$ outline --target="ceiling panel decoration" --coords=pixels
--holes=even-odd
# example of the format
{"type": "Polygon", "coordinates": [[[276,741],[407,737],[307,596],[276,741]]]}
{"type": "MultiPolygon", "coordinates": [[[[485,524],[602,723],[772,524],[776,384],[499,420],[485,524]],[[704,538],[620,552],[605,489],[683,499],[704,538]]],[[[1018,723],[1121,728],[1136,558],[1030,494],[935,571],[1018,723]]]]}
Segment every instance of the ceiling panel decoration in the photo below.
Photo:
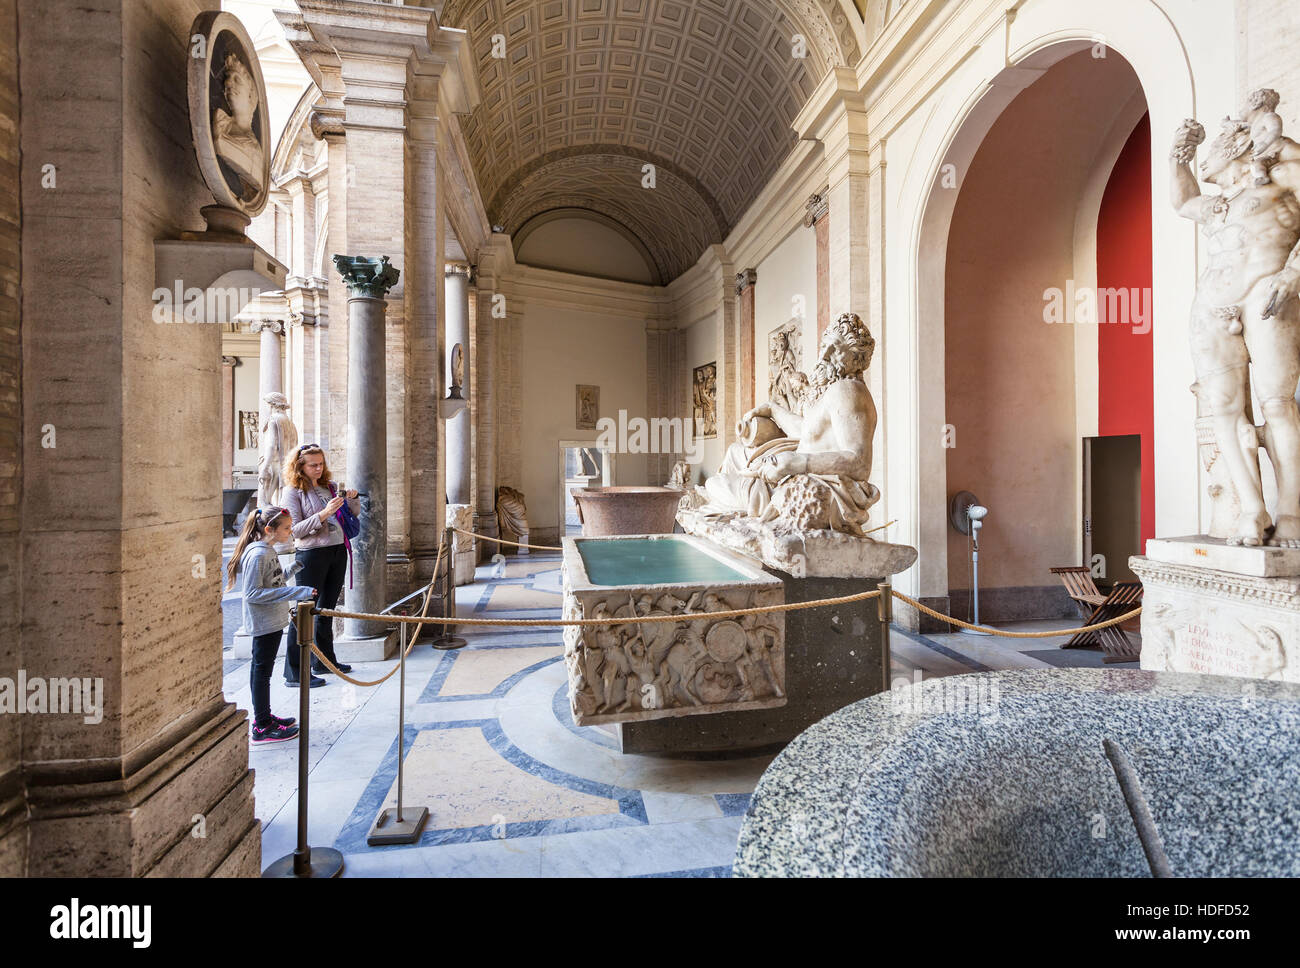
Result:
{"type": "Polygon", "coordinates": [[[707,245],[722,240],[795,143],[792,121],[827,69],[856,61],[860,52],[839,0],[448,0],[439,22],[468,30],[485,94],[479,108],[461,122],[490,220],[514,232],[531,216],[581,197],[588,209],[617,220],[643,240],[668,282],[694,263],[707,245]],[[656,165],[657,187],[640,187],[643,164],[656,165]],[[795,33],[807,39],[807,57],[791,56],[795,33]],[[493,58],[493,34],[505,36],[505,58],[493,58]]]}

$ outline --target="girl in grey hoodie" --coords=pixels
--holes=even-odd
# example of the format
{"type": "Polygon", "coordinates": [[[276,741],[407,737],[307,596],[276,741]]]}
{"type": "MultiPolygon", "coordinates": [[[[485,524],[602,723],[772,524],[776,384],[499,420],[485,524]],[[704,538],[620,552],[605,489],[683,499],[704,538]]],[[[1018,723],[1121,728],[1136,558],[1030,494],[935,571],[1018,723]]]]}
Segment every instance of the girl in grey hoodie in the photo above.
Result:
{"type": "Polygon", "coordinates": [[[227,590],[234,586],[237,578],[242,599],[243,626],[253,638],[250,682],[254,711],[251,742],[258,744],[277,742],[294,738],[300,732],[293,718],[283,719],[272,714],[270,707],[270,677],[284,629],[289,623],[289,602],[309,600],[316,595],[316,589],[305,586],[288,586],[273,545],[292,541],[292,520],[286,508],[257,508],[245,520],[227,568],[227,590]]]}

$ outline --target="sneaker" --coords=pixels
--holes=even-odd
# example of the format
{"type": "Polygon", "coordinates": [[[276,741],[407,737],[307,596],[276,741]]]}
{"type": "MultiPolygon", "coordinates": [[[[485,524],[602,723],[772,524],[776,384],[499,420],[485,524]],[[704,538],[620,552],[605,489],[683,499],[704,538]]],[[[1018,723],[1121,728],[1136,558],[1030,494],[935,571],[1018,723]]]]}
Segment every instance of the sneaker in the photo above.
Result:
{"type": "MultiPolygon", "coordinates": [[[[326,684],[326,680],[317,676],[312,675],[309,681],[309,688],[316,688],[326,684]]],[[[284,681],[287,686],[297,688],[300,684],[299,680],[295,679],[285,678],[284,681]]]]}
{"type": "Polygon", "coordinates": [[[263,727],[253,726],[251,740],[254,745],[269,744],[294,739],[299,733],[299,728],[295,725],[283,725],[273,719],[269,724],[263,727]]]}
{"type": "Polygon", "coordinates": [[[297,722],[295,717],[282,718],[272,714],[271,717],[274,723],[282,727],[288,727],[292,726],[297,722]]]}

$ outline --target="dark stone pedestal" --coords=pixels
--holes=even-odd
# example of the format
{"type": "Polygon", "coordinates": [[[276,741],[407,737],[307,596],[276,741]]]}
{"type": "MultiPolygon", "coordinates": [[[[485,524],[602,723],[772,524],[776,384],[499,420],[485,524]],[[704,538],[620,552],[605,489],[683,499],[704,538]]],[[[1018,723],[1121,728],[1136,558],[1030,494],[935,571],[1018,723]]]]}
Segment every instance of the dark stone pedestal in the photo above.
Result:
{"type": "MultiPolygon", "coordinates": [[[[888,688],[882,677],[881,630],[875,598],[848,604],[785,612],[785,659],[787,702],[784,706],[766,709],[708,714],[618,724],[617,735],[623,753],[681,753],[740,752],[784,745],[813,723],[858,700],[888,688]]],[[[768,566],[765,571],[783,580],[787,604],[845,596],[875,589],[880,579],[796,578],[768,566]]]]}

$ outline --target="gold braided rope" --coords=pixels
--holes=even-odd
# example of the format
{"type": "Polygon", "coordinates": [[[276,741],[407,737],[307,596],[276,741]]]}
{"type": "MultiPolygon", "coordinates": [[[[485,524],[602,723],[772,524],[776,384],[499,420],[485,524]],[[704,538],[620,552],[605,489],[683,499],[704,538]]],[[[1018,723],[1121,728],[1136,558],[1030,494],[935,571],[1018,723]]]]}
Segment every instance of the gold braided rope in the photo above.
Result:
{"type": "MultiPolygon", "coordinates": [[[[385,615],[334,610],[321,610],[315,613],[324,617],[417,624],[417,628],[404,655],[409,656],[424,625],[456,625],[498,627],[584,627],[636,625],[665,622],[675,623],[729,618],[777,612],[785,612],[852,603],[881,597],[880,589],[851,595],[811,601],[713,612],[634,616],[620,620],[608,619],[493,619],[454,617],[426,617],[434,582],[430,582],[420,616],[385,615]]],[[[1011,632],[973,624],[945,615],[891,587],[892,596],[922,612],[953,626],[1006,638],[1047,638],[1069,636],[1094,631],[1121,624],[1141,615],[1141,607],[1114,619],[1071,629],[1036,632],[1011,632]]],[[[399,669],[397,664],[381,679],[370,682],[355,679],[339,671],[312,643],[312,652],[334,674],[352,684],[367,687],[381,685],[399,669]]],[[[452,526],[451,530],[477,539],[541,550],[563,550],[552,546],[526,545],[480,535],[452,526]]],[[[445,542],[440,541],[434,572],[435,581],[442,559],[445,542]]]]}
{"type": "MultiPolygon", "coordinates": [[[[391,678],[400,668],[400,661],[381,678],[373,681],[358,680],[342,672],[325,656],[321,652],[313,641],[311,651],[329,670],[333,674],[354,685],[365,687],[377,686],[391,678]]],[[[433,576],[426,592],[420,618],[425,618],[442,559],[445,542],[440,540],[433,576]]],[[[422,621],[417,625],[403,657],[409,657],[414,648],[424,624],[433,624],[422,621]]],[[[329,611],[321,610],[314,614],[333,617],[329,611]]],[[[391,616],[378,616],[382,620],[387,620],[391,616]]]]}
{"type": "MultiPolygon", "coordinates": [[[[613,626],[636,625],[660,622],[684,622],[719,619],[776,612],[783,612],[850,603],[880,597],[881,591],[877,590],[829,599],[711,612],[689,612],[657,616],[653,615],[608,619],[480,619],[456,617],[427,619],[430,624],[511,627],[613,626]]],[[[403,622],[415,622],[415,618],[400,616],[384,616],[328,610],[317,613],[332,617],[403,622]]]]}
{"type": "Polygon", "coordinates": [[[480,540],[518,547],[538,550],[561,551],[563,550],[562,546],[545,546],[515,542],[504,539],[497,538],[493,538],[462,529],[453,526],[451,529],[456,532],[480,540]]]}
{"type": "Polygon", "coordinates": [[[1072,629],[1037,632],[1016,632],[1004,631],[985,626],[975,625],[947,616],[928,607],[916,600],[894,589],[893,596],[922,612],[955,626],[969,630],[982,632],[995,636],[1009,638],[1047,638],[1071,635],[1098,630],[1123,623],[1140,615],[1142,611],[1141,607],[1118,617],[1104,622],[1072,629]]]}

